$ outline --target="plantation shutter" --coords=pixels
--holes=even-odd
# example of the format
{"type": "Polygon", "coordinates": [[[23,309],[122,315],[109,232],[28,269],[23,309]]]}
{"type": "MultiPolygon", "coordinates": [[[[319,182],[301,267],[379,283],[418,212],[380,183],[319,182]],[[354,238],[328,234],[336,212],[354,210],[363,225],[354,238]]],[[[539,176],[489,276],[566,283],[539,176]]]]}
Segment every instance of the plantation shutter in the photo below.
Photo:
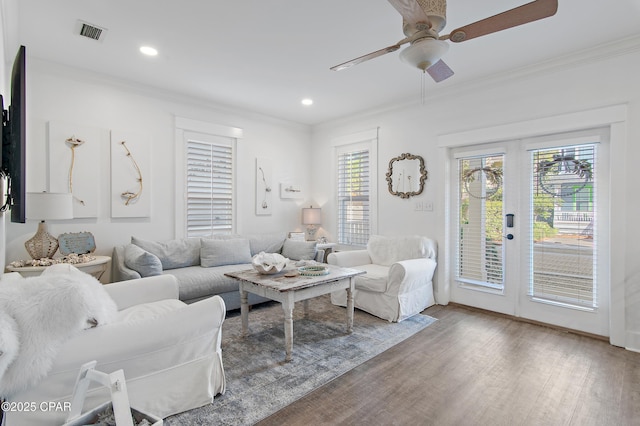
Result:
{"type": "Polygon", "coordinates": [[[597,289],[595,272],[597,227],[595,183],[597,176],[597,144],[586,144],[577,146],[566,146],[549,149],[539,149],[531,151],[532,188],[530,208],[530,214],[533,219],[529,230],[532,243],[530,247],[531,271],[529,295],[534,298],[588,308],[597,308],[597,289]]]}
{"type": "Polygon", "coordinates": [[[503,217],[503,172],[504,154],[482,156],[458,159],[458,215],[459,219],[456,280],[467,285],[503,290],[504,286],[504,272],[503,217]]]}
{"type": "Polygon", "coordinates": [[[344,152],[339,152],[337,164],[338,178],[338,242],[342,244],[365,246],[369,239],[370,229],[370,152],[368,148],[344,152]]]}
{"type": "Polygon", "coordinates": [[[205,142],[194,140],[187,140],[187,212],[186,216],[187,228],[187,237],[207,237],[216,234],[230,234],[233,229],[233,147],[231,138],[219,138],[219,142],[205,142]]]}

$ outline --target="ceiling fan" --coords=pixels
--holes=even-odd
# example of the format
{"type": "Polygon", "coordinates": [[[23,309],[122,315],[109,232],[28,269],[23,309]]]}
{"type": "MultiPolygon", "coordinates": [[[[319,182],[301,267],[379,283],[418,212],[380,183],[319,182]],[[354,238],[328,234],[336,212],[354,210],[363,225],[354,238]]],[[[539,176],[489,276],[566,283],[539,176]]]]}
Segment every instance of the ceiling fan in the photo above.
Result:
{"type": "Polygon", "coordinates": [[[552,16],[557,12],[558,0],[537,0],[453,30],[450,34],[441,36],[439,34],[446,24],[446,0],[387,0],[403,16],[403,31],[406,37],[395,44],[335,66],[329,69],[339,71],[385,54],[397,51],[403,44],[410,43],[400,54],[400,58],[405,62],[426,72],[437,82],[443,81],[455,74],[441,58],[447,52],[449,45],[445,40],[458,43],[552,16]]]}

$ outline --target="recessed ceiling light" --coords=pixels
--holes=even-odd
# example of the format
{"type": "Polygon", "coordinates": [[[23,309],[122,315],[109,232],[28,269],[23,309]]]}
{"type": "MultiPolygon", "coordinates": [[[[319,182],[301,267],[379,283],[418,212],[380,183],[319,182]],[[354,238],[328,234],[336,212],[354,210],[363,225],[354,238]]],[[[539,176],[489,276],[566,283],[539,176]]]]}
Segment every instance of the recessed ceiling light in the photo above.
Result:
{"type": "Polygon", "coordinates": [[[302,105],[307,106],[311,106],[313,104],[313,100],[308,98],[306,98],[301,101],[302,105]]]}
{"type": "Polygon", "coordinates": [[[144,46],[140,47],[140,52],[146,55],[150,56],[154,56],[158,55],[158,51],[154,48],[149,46],[144,46]]]}

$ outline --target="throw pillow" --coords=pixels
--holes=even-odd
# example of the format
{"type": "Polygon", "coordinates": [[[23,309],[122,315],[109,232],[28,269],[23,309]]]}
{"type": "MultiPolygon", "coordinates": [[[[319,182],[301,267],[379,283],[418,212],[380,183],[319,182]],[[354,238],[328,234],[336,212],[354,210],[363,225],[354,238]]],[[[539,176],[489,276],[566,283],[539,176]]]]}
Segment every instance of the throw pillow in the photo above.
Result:
{"type": "Polygon", "coordinates": [[[260,252],[271,253],[280,253],[286,238],[286,232],[272,232],[274,233],[251,234],[245,235],[245,238],[249,238],[250,243],[252,257],[260,252]]]}
{"type": "Polygon", "coordinates": [[[132,236],[131,243],[136,245],[149,252],[157,256],[160,260],[162,264],[162,269],[166,270],[198,265],[200,260],[200,243],[199,239],[195,238],[180,239],[163,241],[148,241],[132,236]]]}
{"type": "Polygon", "coordinates": [[[427,257],[426,242],[426,238],[419,236],[403,236],[391,237],[376,235],[371,235],[367,245],[367,249],[372,260],[372,263],[385,266],[389,266],[396,262],[409,259],[414,259],[427,257]]]}
{"type": "Polygon", "coordinates": [[[210,267],[226,265],[241,264],[251,263],[251,253],[249,240],[237,238],[239,239],[220,240],[218,239],[201,239],[200,264],[204,267],[210,267]]]}
{"type": "Polygon", "coordinates": [[[146,251],[134,244],[130,244],[125,247],[124,254],[124,262],[127,267],[139,273],[143,277],[153,276],[162,274],[162,264],[159,258],[155,255],[146,251]]]}
{"type": "Polygon", "coordinates": [[[0,362],[0,396],[11,396],[36,385],[50,372],[58,352],[66,341],[84,329],[107,324],[117,319],[117,306],[101,283],[95,278],[68,264],[57,264],[47,268],[40,276],[3,283],[0,295],[0,322],[2,342],[2,351],[6,351],[7,359],[13,359],[10,363],[0,362]]]}
{"type": "Polygon", "coordinates": [[[292,260],[314,260],[316,256],[317,252],[317,241],[294,241],[290,239],[286,239],[283,246],[282,251],[282,255],[292,260]]]}

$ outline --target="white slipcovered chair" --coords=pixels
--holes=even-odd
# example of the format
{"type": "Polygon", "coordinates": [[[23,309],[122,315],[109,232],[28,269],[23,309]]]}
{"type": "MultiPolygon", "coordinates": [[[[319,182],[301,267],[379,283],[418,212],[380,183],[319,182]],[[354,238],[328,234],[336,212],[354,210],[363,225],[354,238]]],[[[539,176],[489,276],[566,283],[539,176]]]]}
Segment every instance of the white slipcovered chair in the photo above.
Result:
{"type": "MultiPolygon", "coordinates": [[[[398,322],[418,313],[435,303],[432,280],[436,266],[437,245],[434,240],[420,236],[389,237],[372,235],[365,249],[334,252],[328,256],[328,264],[364,270],[366,274],[356,277],[354,296],[355,307],[391,322],[398,322]]],[[[331,296],[332,304],[346,306],[346,292],[335,292],[331,296]]]]}
{"type": "MultiPolygon", "coordinates": [[[[221,355],[221,329],[226,310],[223,300],[217,295],[188,305],[178,300],[178,283],[173,275],[161,275],[105,285],[104,289],[116,304],[118,311],[114,319],[107,324],[73,333],[58,350],[49,373],[35,385],[10,396],[7,401],[29,401],[39,408],[41,403],[70,401],[80,367],[87,362],[97,360],[96,370],[107,373],[123,369],[131,407],[162,418],[211,403],[215,395],[225,392],[225,378],[221,355]]],[[[63,424],[69,411],[50,411],[37,409],[32,412],[7,412],[4,426],[44,425],[63,424]]],[[[107,387],[94,384],[87,394],[83,413],[111,399],[107,387]]],[[[3,285],[4,278],[0,283],[0,292],[3,285]]]]}

